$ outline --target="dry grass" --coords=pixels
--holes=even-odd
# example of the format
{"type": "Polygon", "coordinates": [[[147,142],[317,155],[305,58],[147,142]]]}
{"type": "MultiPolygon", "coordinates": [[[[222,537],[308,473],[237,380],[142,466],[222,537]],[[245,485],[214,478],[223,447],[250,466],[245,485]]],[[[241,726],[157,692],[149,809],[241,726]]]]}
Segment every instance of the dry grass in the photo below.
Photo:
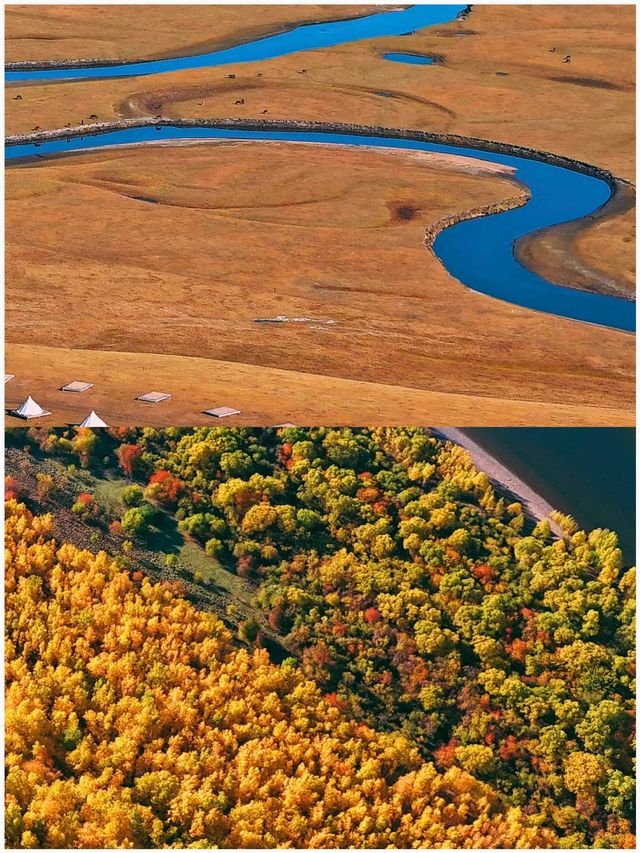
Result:
{"type": "MultiPolygon", "coordinates": [[[[52,417],[30,422],[30,426],[77,424],[93,407],[110,425],[129,424],[192,426],[201,424],[248,425],[273,425],[287,421],[301,425],[428,425],[437,424],[525,426],[540,425],[564,426],[633,425],[632,412],[595,406],[531,402],[414,389],[220,361],[151,354],[63,350],[10,344],[6,352],[17,378],[6,386],[6,407],[12,409],[31,393],[40,404],[52,410],[52,417]],[[56,390],[71,376],[91,376],[96,385],[83,395],[66,394],[56,390]],[[149,406],[134,400],[140,392],[153,388],[164,389],[174,394],[171,401],[149,406]],[[218,405],[231,405],[241,410],[242,415],[219,422],[202,414],[202,409],[218,405]]],[[[9,417],[6,425],[24,425],[24,421],[9,417]]]]}
{"type": "MultiPolygon", "coordinates": [[[[46,128],[58,127],[96,112],[105,120],[140,110],[162,110],[163,114],[193,117],[258,116],[267,107],[271,118],[331,120],[456,132],[549,150],[593,162],[631,180],[634,176],[634,6],[562,6],[478,6],[466,20],[424,30],[410,36],[375,39],[270,60],[209,69],[196,69],[144,77],[22,87],[24,101],[7,103],[8,132],[22,132],[37,123],[46,128]],[[444,65],[417,67],[380,59],[382,52],[393,49],[443,56],[444,65]],[[233,103],[241,95],[249,95],[241,109],[233,103]],[[571,54],[572,64],[561,62],[564,55],[571,54]],[[235,80],[224,79],[229,72],[237,75],[235,80]],[[307,75],[295,73],[304,65],[307,75]],[[396,97],[380,97],[380,90],[396,97]]],[[[208,8],[214,16],[208,31],[216,30],[223,14],[231,32],[234,17],[238,41],[244,40],[247,16],[242,7],[152,6],[96,7],[115,24],[120,21],[119,43],[139,52],[140,29],[129,28],[129,15],[146,16],[148,33],[143,37],[156,40],[155,21],[159,17],[197,15],[208,8]]],[[[294,20],[324,7],[274,6],[270,14],[286,14],[294,20]]],[[[29,7],[75,18],[90,6],[29,7]]],[[[32,44],[13,48],[12,58],[33,59],[32,44]]],[[[15,20],[8,11],[8,31],[14,39],[21,33],[20,19],[15,20]]],[[[100,43],[84,39],[84,55],[94,55],[100,43]]],[[[86,28],[102,33],[90,20],[86,28]]]]}
{"type": "Polygon", "coordinates": [[[616,280],[628,294],[635,294],[636,286],[635,254],[636,208],[614,219],[603,221],[578,235],[575,242],[576,254],[590,267],[616,280]]]}
{"type": "MultiPolygon", "coordinates": [[[[460,159],[378,150],[301,144],[227,142],[178,146],[166,144],[90,153],[7,170],[7,341],[14,343],[86,350],[189,356],[290,371],[338,378],[457,395],[557,405],[593,406],[631,412],[633,401],[633,339],[628,335],[528,311],[469,291],[452,279],[422,243],[425,227],[447,213],[498,201],[521,193],[508,176],[482,172],[474,162],[461,168],[460,159]],[[254,319],[279,316],[312,318],[309,323],[255,324],[254,319]],[[29,293],[29,312],[24,311],[24,294],[29,293]]],[[[469,402],[469,422],[498,422],[469,402]]],[[[363,415],[356,401],[345,401],[355,424],[363,415]]],[[[38,356],[25,375],[35,379],[43,368],[38,356]]],[[[279,396],[286,401],[292,390],[285,382],[279,396]]]]}
{"type": "MultiPolygon", "coordinates": [[[[351,122],[454,132],[540,148],[595,163],[627,179],[634,179],[635,131],[633,6],[561,6],[475,6],[469,18],[407,36],[372,40],[282,57],[270,61],[133,78],[50,85],[18,85],[23,101],[6,101],[7,132],[26,132],[36,125],[48,128],[74,124],[94,113],[104,120],[151,113],[177,117],[255,117],[281,118],[351,122]],[[422,68],[380,59],[387,49],[443,56],[443,65],[422,68]],[[571,64],[562,63],[571,54],[571,64]]],[[[283,15],[290,23],[367,11],[367,7],[286,6],[253,7],[250,29],[242,7],[224,6],[13,6],[7,11],[8,55],[11,59],[186,53],[235,43],[284,25],[283,15]],[[194,42],[193,33],[208,34],[204,42],[194,42]],[[54,34],[55,41],[39,40],[45,32],[54,34]]],[[[630,215],[588,229],[573,246],[581,260],[615,278],[622,290],[635,290],[634,218],[630,215]]]]}
{"type": "Polygon", "coordinates": [[[377,8],[365,5],[253,5],[242,10],[238,6],[177,4],[167,5],[61,5],[11,4],[5,9],[6,54],[5,61],[35,60],[116,59],[128,60],[155,59],[214,51],[276,33],[301,24],[360,16],[377,8]]]}
{"type": "MultiPolygon", "coordinates": [[[[182,400],[153,410],[155,417],[172,420],[209,405],[236,404],[261,422],[308,419],[289,410],[294,403],[319,411],[316,395],[331,387],[327,413],[354,423],[440,417],[441,423],[632,423],[634,346],[631,336],[531,312],[470,292],[455,282],[421,244],[425,226],[442,215],[514,196],[508,177],[451,170],[455,164],[391,153],[299,145],[226,143],[99,152],[8,169],[7,302],[8,341],[27,345],[16,365],[13,345],[7,367],[46,392],[50,376],[78,350],[88,371],[107,359],[127,374],[111,389],[104,418],[139,418],[139,404],[127,409],[127,396],[139,391],[135,364],[163,364],[168,380],[180,372],[184,357],[198,360],[197,380],[182,400]],[[230,396],[200,401],[209,365],[229,377],[277,375],[283,383],[268,406],[230,396]],[[311,324],[258,325],[251,320],[281,314],[315,319],[311,324]],[[43,369],[42,346],[57,356],[43,369]],[[349,383],[364,383],[362,395],[349,383]]],[[[256,63],[135,78],[48,85],[18,85],[23,101],[7,100],[7,132],[58,127],[96,112],[101,120],[152,113],[203,118],[238,116],[322,120],[449,131],[536,147],[590,161],[628,178],[633,177],[633,7],[478,6],[467,19],[408,36],[362,42],[256,63]],[[385,61],[379,55],[392,49],[443,55],[444,65],[423,68],[385,61]]],[[[205,49],[251,38],[242,7],[137,6],[100,7],[100,28],[81,6],[10,7],[10,59],[37,58],[35,43],[59,56],[132,56],[194,51],[193,31],[208,35],[205,49]],[[57,41],[41,43],[32,12],[57,41]],[[150,24],[133,26],[129,16],[142,16],[150,24]],[[193,26],[204,8],[212,19],[193,26]],[[79,32],[79,41],[59,39],[79,32]]],[[[628,214],[584,231],[573,242],[582,261],[614,277],[624,288],[633,286],[633,221],[628,214]]],[[[315,16],[319,7],[266,7],[250,26],[276,28],[315,16]]]]}

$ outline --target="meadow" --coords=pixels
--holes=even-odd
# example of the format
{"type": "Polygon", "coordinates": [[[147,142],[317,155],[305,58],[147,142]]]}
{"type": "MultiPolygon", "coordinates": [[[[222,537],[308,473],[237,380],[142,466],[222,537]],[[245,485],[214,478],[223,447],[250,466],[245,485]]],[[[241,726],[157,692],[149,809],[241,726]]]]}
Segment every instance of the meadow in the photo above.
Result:
{"type": "MultiPolygon", "coordinates": [[[[341,423],[423,423],[422,412],[460,424],[631,424],[633,417],[633,338],[626,333],[583,324],[490,299],[461,286],[424,244],[425,232],[443,217],[523,202],[522,192],[507,176],[475,163],[333,146],[230,142],[201,145],[148,145],[14,164],[7,171],[7,332],[10,406],[31,394],[53,411],[56,425],[82,419],[87,398],[61,397],[56,391],[81,365],[96,388],[92,404],[111,423],[140,423],[137,380],[143,363],[175,400],[144,415],[157,424],[203,422],[202,409],[223,403],[242,409],[241,423],[325,422],[328,411],[341,423]],[[281,316],[313,321],[260,326],[253,320],[281,316]],[[25,317],[24,293],[38,294],[25,317]],[[282,381],[287,392],[262,394],[282,381]]],[[[538,148],[592,163],[626,180],[633,180],[633,8],[582,6],[579,23],[570,7],[479,6],[463,19],[403,36],[373,39],[243,64],[138,77],[9,86],[7,133],[139,116],[321,120],[456,133],[538,148]],[[436,64],[422,68],[382,59],[390,49],[438,57],[436,64]]],[[[196,7],[182,7],[174,19],[165,7],[150,6],[116,17],[104,7],[104,41],[91,40],[91,24],[81,7],[27,14],[17,6],[7,15],[11,59],[150,58],[226,46],[256,35],[230,6],[207,24],[208,42],[185,35],[205,28],[192,22],[196,7]],[[157,15],[157,46],[129,19],[157,15]],[[37,39],[38,26],[53,28],[54,41],[37,39]],[[84,33],[79,41],[65,38],[71,30],[84,33]]],[[[632,297],[634,285],[633,188],[629,186],[607,215],[534,234],[520,250],[527,265],[553,282],[632,297]]],[[[282,8],[255,19],[262,31],[285,27],[282,8]]],[[[292,25],[317,9],[291,7],[292,25]]]]}

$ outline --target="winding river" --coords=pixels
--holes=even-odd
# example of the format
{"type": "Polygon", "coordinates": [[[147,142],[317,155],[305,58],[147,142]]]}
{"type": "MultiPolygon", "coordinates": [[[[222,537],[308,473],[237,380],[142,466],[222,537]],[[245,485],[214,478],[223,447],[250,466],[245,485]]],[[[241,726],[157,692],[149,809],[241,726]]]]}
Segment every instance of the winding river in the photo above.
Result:
{"type": "Polygon", "coordinates": [[[303,51],[332,47],[337,45],[371,38],[409,34],[417,29],[451,22],[466,9],[466,5],[417,5],[404,9],[379,12],[362,17],[300,26],[286,32],[238,45],[228,49],[190,56],[140,62],[111,64],[107,63],[85,64],[80,67],[15,69],[10,66],[5,76],[7,82],[23,82],[31,80],[63,80],[150,75],[185,69],[208,67],[265,60],[303,51]]]}
{"type": "MultiPolygon", "coordinates": [[[[182,139],[245,139],[396,148],[466,156],[514,168],[516,179],[527,187],[532,197],[523,207],[463,221],[441,230],[433,244],[433,251],[451,274],[470,289],[513,304],[575,320],[627,331],[635,329],[635,304],[629,300],[554,285],[521,265],[514,256],[514,242],[532,231],[590,215],[609,200],[613,191],[605,178],[583,172],[579,165],[560,165],[535,152],[515,154],[492,150],[492,144],[477,140],[472,145],[432,142],[419,133],[350,127],[316,128],[312,123],[260,122],[260,129],[250,129],[251,122],[174,122],[163,120],[156,125],[141,120],[115,129],[95,127],[83,136],[49,138],[45,135],[37,141],[8,138],[5,158],[10,162],[18,158],[84,151],[95,148],[182,139]]],[[[431,6],[383,12],[352,20],[298,27],[288,32],[218,52],[189,57],[123,65],[12,71],[7,74],[7,81],[79,79],[159,73],[172,70],[250,61],[384,35],[394,35],[453,20],[465,6],[431,6]]]]}

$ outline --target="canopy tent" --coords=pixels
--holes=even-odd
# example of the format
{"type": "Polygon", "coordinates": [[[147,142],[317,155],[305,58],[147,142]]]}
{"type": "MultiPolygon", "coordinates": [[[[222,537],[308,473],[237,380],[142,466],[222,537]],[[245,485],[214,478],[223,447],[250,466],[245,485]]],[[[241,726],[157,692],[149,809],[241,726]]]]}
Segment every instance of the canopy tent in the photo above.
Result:
{"type": "Polygon", "coordinates": [[[106,428],[108,425],[92,410],[90,414],[78,425],[79,427],[96,428],[106,428]]]}
{"type": "Polygon", "coordinates": [[[44,410],[44,409],[30,396],[16,409],[11,412],[11,414],[24,419],[29,419],[48,416],[52,413],[46,410],[44,410]]]}
{"type": "Polygon", "coordinates": [[[217,418],[221,418],[241,414],[240,410],[235,409],[227,406],[223,406],[221,407],[209,409],[204,411],[203,413],[217,418]]]}
{"type": "Polygon", "coordinates": [[[167,400],[171,399],[171,394],[166,393],[162,392],[153,391],[140,395],[136,399],[140,401],[152,403],[156,403],[167,400]]]}
{"type": "Polygon", "coordinates": [[[93,383],[76,380],[66,384],[67,385],[62,386],[60,390],[65,392],[82,393],[87,390],[93,387],[93,383]]]}

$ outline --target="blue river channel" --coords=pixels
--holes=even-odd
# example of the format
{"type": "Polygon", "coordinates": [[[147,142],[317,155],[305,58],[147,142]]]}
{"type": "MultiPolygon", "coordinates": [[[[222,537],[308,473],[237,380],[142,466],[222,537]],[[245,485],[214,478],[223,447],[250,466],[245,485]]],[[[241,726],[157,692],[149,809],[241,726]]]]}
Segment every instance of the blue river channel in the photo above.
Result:
{"type": "MultiPolygon", "coordinates": [[[[6,160],[29,156],[82,151],[98,147],[181,139],[233,139],[274,140],[396,148],[463,155],[516,168],[516,178],[530,189],[531,199],[522,208],[460,222],[443,230],[435,240],[434,251],[451,275],[472,290],[525,307],[584,322],[629,331],[635,330],[635,304],[628,300],[554,285],[520,265],[513,255],[514,240],[536,230],[589,215],[608,200],[612,192],[605,181],[541,161],[475,149],[405,139],[323,132],[220,129],[201,127],[146,126],[26,145],[11,145],[6,148],[6,160]]],[[[297,27],[291,31],[224,50],[196,56],[108,67],[9,72],[6,81],[81,79],[163,73],[172,70],[247,62],[379,36],[399,35],[453,20],[466,7],[462,5],[422,5],[396,11],[385,11],[357,19],[297,27]]]]}
{"type": "Polygon", "coordinates": [[[198,55],[117,65],[53,69],[8,71],[5,75],[6,82],[23,82],[31,80],[62,80],[149,75],[193,68],[211,67],[270,59],[290,54],[309,50],[332,47],[337,45],[376,37],[405,35],[425,27],[450,23],[467,5],[435,5],[416,5],[405,9],[380,12],[360,18],[300,26],[289,31],[225,49],[198,55]]]}

